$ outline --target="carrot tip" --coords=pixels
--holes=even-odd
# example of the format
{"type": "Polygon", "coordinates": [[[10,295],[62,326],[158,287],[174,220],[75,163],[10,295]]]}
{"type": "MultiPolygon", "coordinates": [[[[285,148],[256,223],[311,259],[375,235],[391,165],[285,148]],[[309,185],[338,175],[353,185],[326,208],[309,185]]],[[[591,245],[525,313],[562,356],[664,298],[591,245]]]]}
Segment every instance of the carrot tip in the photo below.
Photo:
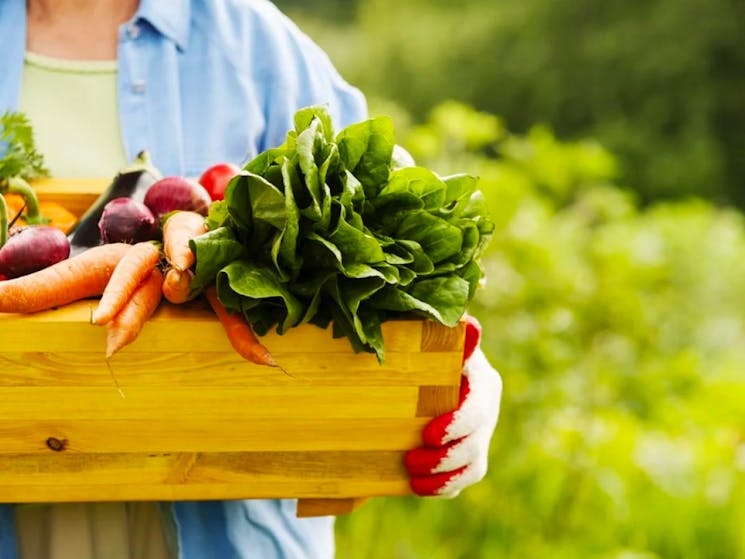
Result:
{"type": "Polygon", "coordinates": [[[120,386],[109,361],[109,356],[110,358],[109,352],[107,352],[106,363],[108,369],[115,386],[122,399],[125,399],[126,397],[123,391],[120,386]]]}
{"type": "Polygon", "coordinates": [[[294,379],[295,377],[291,374],[283,367],[280,365],[275,363],[274,365],[269,365],[277,368],[281,371],[287,376],[294,379]]]}

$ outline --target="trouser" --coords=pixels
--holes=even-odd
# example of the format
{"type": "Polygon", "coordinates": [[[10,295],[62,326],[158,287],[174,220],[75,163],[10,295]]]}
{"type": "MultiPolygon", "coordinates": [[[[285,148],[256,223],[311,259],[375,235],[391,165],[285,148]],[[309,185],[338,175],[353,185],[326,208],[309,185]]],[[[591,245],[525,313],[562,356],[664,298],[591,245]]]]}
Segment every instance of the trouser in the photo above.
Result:
{"type": "Polygon", "coordinates": [[[42,504],[20,505],[15,508],[15,519],[19,559],[172,559],[165,541],[161,514],[157,503],[84,503],[80,504],[42,504]]]}

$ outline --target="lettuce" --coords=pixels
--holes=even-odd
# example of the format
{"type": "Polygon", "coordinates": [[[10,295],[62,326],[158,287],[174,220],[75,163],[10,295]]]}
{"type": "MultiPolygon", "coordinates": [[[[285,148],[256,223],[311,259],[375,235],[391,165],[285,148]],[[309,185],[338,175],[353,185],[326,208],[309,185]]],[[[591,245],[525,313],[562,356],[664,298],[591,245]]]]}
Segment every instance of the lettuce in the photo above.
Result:
{"type": "Polygon", "coordinates": [[[453,327],[464,314],[483,274],[477,261],[495,229],[477,185],[478,178],[465,174],[443,177],[426,168],[413,166],[400,168],[394,163],[394,128],[390,117],[375,118],[349,126],[335,135],[328,111],[323,105],[301,109],[295,116],[295,128],[289,131],[284,144],[257,155],[228,185],[224,202],[213,204],[208,219],[209,232],[191,241],[197,263],[193,287],[200,288],[215,282],[219,298],[228,309],[242,313],[261,336],[274,327],[280,334],[300,324],[311,323],[325,328],[331,324],[336,337],[347,337],[355,351],[374,352],[382,363],[384,352],[381,323],[414,313],[453,327]]]}

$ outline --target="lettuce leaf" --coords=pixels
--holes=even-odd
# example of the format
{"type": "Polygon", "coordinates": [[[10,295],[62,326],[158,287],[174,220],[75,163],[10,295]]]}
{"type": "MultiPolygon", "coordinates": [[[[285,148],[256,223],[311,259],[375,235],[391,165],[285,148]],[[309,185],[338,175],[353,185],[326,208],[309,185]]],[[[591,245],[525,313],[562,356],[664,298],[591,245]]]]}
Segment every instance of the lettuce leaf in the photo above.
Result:
{"type": "Polygon", "coordinates": [[[463,316],[483,274],[478,261],[495,228],[478,187],[478,178],[464,173],[443,178],[425,167],[410,166],[398,168],[393,159],[395,145],[393,123],[385,116],[350,125],[335,135],[329,113],[323,105],[299,110],[283,144],[259,154],[229,183],[224,203],[213,204],[207,222],[211,231],[191,241],[197,263],[192,287],[201,288],[215,282],[219,297],[227,308],[242,313],[260,335],[274,328],[280,333],[305,322],[333,328],[333,335],[347,337],[355,351],[374,352],[382,363],[385,355],[381,323],[413,313],[452,326],[463,316]]]}

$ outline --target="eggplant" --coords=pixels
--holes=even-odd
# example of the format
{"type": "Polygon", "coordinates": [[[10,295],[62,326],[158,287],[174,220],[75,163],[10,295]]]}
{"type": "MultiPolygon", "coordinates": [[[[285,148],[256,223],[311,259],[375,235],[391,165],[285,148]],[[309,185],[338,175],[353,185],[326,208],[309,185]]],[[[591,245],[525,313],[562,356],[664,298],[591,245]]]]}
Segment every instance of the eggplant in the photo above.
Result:
{"type": "Polygon", "coordinates": [[[162,178],[160,172],[152,165],[148,151],[141,151],[133,162],[118,173],[109,186],[86,212],[68,235],[71,247],[71,256],[102,243],[99,222],[103,214],[105,206],[112,200],[117,198],[126,197],[142,203],[149,187],[162,178]]]}

